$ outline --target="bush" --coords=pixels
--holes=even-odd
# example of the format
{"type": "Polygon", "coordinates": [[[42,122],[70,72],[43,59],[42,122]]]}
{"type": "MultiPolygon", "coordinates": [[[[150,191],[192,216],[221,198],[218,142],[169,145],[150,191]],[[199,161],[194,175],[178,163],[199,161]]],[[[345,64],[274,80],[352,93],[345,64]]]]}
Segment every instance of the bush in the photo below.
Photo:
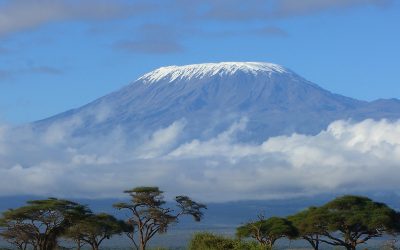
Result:
{"type": "Polygon", "coordinates": [[[206,232],[198,233],[193,236],[189,244],[188,250],[267,250],[267,248],[261,246],[255,242],[245,242],[237,239],[233,239],[221,236],[206,232]]]}

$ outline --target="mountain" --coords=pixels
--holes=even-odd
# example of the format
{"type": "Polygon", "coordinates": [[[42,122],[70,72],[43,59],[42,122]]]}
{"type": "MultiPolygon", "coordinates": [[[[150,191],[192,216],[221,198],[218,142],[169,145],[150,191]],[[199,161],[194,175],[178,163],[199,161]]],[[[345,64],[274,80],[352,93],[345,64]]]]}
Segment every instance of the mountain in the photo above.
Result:
{"type": "Polygon", "coordinates": [[[357,121],[368,118],[377,119],[400,119],[400,101],[396,99],[367,102],[332,93],[305,79],[287,68],[271,63],[245,62],[225,62],[163,67],[146,74],[127,86],[115,92],[100,98],[82,107],[33,123],[36,129],[48,128],[52,124],[80,119],[75,132],[75,136],[101,134],[118,127],[128,131],[132,136],[167,127],[176,121],[184,121],[186,139],[196,138],[203,139],[209,138],[227,129],[233,123],[243,118],[247,119],[247,129],[238,137],[245,141],[261,141],[272,136],[296,133],[317,134],[332,122],[339,119],[351,119],[357,121]]]}

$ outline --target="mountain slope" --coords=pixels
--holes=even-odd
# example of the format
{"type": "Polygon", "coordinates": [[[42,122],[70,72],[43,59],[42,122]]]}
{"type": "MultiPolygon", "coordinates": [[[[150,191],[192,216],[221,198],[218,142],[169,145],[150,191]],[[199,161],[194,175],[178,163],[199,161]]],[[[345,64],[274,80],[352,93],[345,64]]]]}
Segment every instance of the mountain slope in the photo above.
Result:
{"type": "Polygon", "coordinates": [[[74,133],[78,135],[105,133],[118,127],[128,131],[132,136],[167,127],[175,121],[182,120],[186,123],[184,136],[188,139],[195,138],[204,139],[212,137],[225,130],[234,122],[243,118],[247,118],[247,128],[238,138],[245,141],[261,141],[271,136],[297,133],[316,134],[333,121],[340,119],[362,120],[368,118],[379,119],[383,118],[392,119],[400,118],[400,101],[395,99],[366,102],[331,93],[306,80],[292,71],[276,64],[251,62],[245,63],[227,62],[164,67],[152,71],[120,90],[98,99],[84,106],[35,123],[35,127],[40,129],[49,127],[53,124],[78,119],[79,123],[74,133]]]}

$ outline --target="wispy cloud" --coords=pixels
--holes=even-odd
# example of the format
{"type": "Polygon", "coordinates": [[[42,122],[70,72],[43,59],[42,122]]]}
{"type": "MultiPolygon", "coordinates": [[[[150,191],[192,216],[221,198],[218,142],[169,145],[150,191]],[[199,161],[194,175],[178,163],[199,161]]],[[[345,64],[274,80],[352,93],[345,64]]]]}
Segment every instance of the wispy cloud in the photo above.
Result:
{"type": "Polygon", "coordinates": [[[254,31],[254,33],[259,35],[273,37],[287,37],[289,36],[288,31],[287,33],[284,29],[274,26],[268,26],[261,28],[254,31]]]}
{"type": "Polygon", "coordinates": [[[192,1],[176,0],[175,2],[177,6],[183,6],[186,11],[190,13],[185,16],[189,19],[195,19],[193,18],[226,21],[244,21],[260,19],[268,20],[280,18],[285,18],[302,15],[311,15],[317,13],[335,10],[343,10],[352,8],[369,6],[378,7],[385,7],[390,5],[394,0],[304,0],[300,1],[296,0],[274,0],[270,1],[256,0],[250,0],[245,2],[238,0],[227,0],[213,1],[209,0],[201,1],[192,1]]]}
{"type": "Polygon", "coordinates": [[[150,54],[161,54],[174,53],[179,52],[183,50],[182,46],[176,41],[172,40],[164,40],[156,38],[157,39],[149,39],[129,40],[123,41],[116,43],[115,47],[118,49],[129,52],[134,52],[150,54]]]}
{"type": "Polygon", "coordinates": [[[379,7],[389,6],[392,0],[307,0],[303,1],[291,0],[275,0],[271,1],[257,0],[252,0],[244,2],[240,0],[223,0],[215,1],[207,0],[203,1],[179,0],[169,0],[169,4],[156,6],[152,11],[161,15],[165,15],[164,7],[174,21],[174,25],[170,24],[154,25],[146,24],[135,33],[138,38],[122,41],[116,44],[117,48],[132,52],[155,54],[161,54],[183,52],[182,40],[192,36],[222,37],[252,35],[256,35],[268,37],[287,37],[288,33],[274,23],[278,20],[285,19],[305,15],[309,15],[336,10],[344,10],[354,8],[359,8],[368,6],[379,7]],[[205,22],[215,22],[224,24],[234,22],[239,22],[242,24],[250,23],[254,21],[261,21],[266,25],[262,28],[250,28],[248,27],[244,30],[222,28],[216,31],[205,30],[201,31],[197,29],[205,22]],[[177,30],[188,30],[189,26],[189,32],[183,33],[178,33],[177,30]]]}
{"type": "Polygon", "coordinates": [[[2,47],[0,47],[0,56],[2,54],[6,54],[10,52],[9,49],[2,47]]]}
{"type": "Polygon", "coordinates": [[[129,1],[117,0],[113,1],[97,0],[86,0],[82,1],[72,0],[19,0],[17,1],[3,1],[0,5],[0,36],[9,34],[15,32],[33,29],[49,23],[68,20],[73,21],[81,20],[86,21],[100,20],[126,17],[142,11],[147,8],[148,4],[144,1],[138,4],[134,4],[129,1]]]}
{"type": "Polygon", "coordinates": [[[40,66],[38,67],[33,67],[28,70],[34,73],[46,74],[53,75],[59,75],[63,74],[63,71],[57,68],[48,66],[40,66]]]}
{"type": "Polygon", "coordinates": [[[191,32],[192,36],[204,37],[213,38],[225,38],[247,36],[251,37],[258,36],[262,36],[272,38],[286,38],[290,34],[280,27],[271,25],[266,25],[268,26],[242,29],[230,29],[213,31],[203,30],[198,29],[191,32]]]}
{"type": "Polygon", "coordinates": [[[8,70],[4,70],[0,69],[0,79],[9,79],[12,75],[12,73],[8,70]]]}
{"type": "Polygon", "coordinates": [[[178,28],[174,29],[173,27],[169,26],[154,24],[147,24],[140,27],[136,33],[136,38],[129,40],[120,41],[115,44],[115,48],[126,51],[131,52],[145,53],[154,54],[163,54],[180,52],[184,49],[182,44],[180,42],[183,34],[179,30],[178,28]]]}
{"type": "MultiPolygon", "coordinates": [[[[184,51],[183,40],[192,36],[195,29],[202,28],[205,22],[217,22],[222,23],[239,22],[243,25],[255,21],[262,21],[266,28],[257,31],[258,35],[274,37],[287,37],[286,31],[276,25],[277,20],[303,15],[308,15],[335,10],[342,10],[366,6],[379,7],[389,6],[393,0],[276,0],[269,1],[261,0],[250,0],[244,2],[240,0],[220,0],[216,1],[210,0],[199,1],[191,0],[168,0],[164,1],[144,0],[131,1],[125,0],[108,1],[104,0],[21,0],[15,1],[5,0],[0,3],[0,38],[19,32],[31,31],[46,25],[61,22],[88,22],[92,24],[97,23],[101,25],[91,25],[91,30],[101,29],[103,21],[129,18],[133,18],[130,22],[141,27],[123,38],[119,38],[114,47],[125,51],[149,54],[162,54],[175,53],[184,51]],[[145,17],[138,21],[132,21],[137,17],[145,17]]],[[[220,28],[217,35],[233,35],[231,31],[220,28]]],[[[199,32],[195,35],[209,35],[210,32],[199,32]]]]}
{"type": "Polygon", "coordinates": [[[313,14],[315,13],[333,10],[340,10],[368,6],[381,7],[385,7],[392,3],[392,0],[305,0],[301,1],[293,0],[277,0],[275,9],[272,16],[281,17],[288,17],[292,16],[313,14]]]}
{"type": "Polygon", "coordinates": [[[106,135],[88,138],[74,137],[74,133],[82,124],[82,120],[76,117],[72,120],[62,122],[39,133],[27,127],[19,130],[4,126],[0,127],[0,195],[26,194],[75,196],[80,197],[114,197],[120,194],[120,190],[139,185],[158,185],[172,195],[184,191],[191,195],[207,201],[220,201],[244,199],[261,199],[344,192],[394,191],[399,189],[400,135],[400,121],[396,122],[366,120],[359,123],[340,121],[334,122],[324,131],[315,136],[301,135],[282,136],[270,138],[260,144],[242,143],[236,140],[236,135],[246,131],[246,119],[239,120],[228,129],[212,138],[205,140],[196,139],[185,142],[180,135],[191,125],[183,121],[177,121],[169,126],[153,132],[150,137],[136,135],[133,142],[123,128],[117,128],[106,135]]]}
{"type": "MultiPolygon", "coordinates": [[[[258,19],[270,19],[285,18],[302,15],[309,15],[317,13],[335,10],[341,10],[359,7],[371,6],[378,7],[382,7],[390,5],[393,1],[391,0],[304,0],[300,1],[296,0],[274,0],[270,1],[256,0],[250,0],[245,3],[239,0],[227,0],[215,1],[208,0],[200,2],[192,1],[192,5],[186,8],[191,12],[187,17],[192,18],[209,19],[231,21],[242,21],[258,19]]],[[[184,1],[176,0],[177,5],[182,5],[184,1]]]]}
{"type": "Polygon", "coordinates": [[[55,75],[61,75],[65,72],[64,71],[58,68],[50,66],[30,66],[30,67],[15,69],[0,69],[0,79],[12,79],[19,76],[26,74],[34,74],[55,75]]]}
{"type": "Polygon", "coordinates": [[[183,130],[186,124],[185,120],[180,120],[175,122],[168,127],[157,131],[153,133],[137,151],[137,157],[143,159],[148,159],[153,158],[164,155],[175,146],[178,140],[180,134],[183,130]]]}

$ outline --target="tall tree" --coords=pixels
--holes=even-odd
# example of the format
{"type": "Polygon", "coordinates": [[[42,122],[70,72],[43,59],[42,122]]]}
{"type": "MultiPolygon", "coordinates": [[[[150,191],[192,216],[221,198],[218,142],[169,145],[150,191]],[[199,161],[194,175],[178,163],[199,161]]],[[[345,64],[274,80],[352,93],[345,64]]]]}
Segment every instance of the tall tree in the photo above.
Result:
{"type": "Polygon", "coordinates": [[[112,237],[113,235],[122,233],[124,229],[124,222],[118,220],[114,217],[108,214],[102,213],[100,214],[92,215],[79,221],[79,222],[70,227],[67,231],[66,236],[74,240],[77,244],[77,248],[79,249],[85,244],[89,244],[93,250],[98,250],[101,244],[104,240],[112,237]]]}
{"type": "Polygon", "coordinates": [[[333,200],[315,211],[324,215],[325,222],[327,223],[327,228],[324,233],[325,239],[320,241],[335,246],[342,246],[349,250],[355,250],[358,245],[365,243],[372,238],[380,237],[384,234],[393,234],[400,231],[400,227],[399,214],[385,204],[372,201],[372,200],[366,197],[348,195],[333,200]]]}
{"type": "Polygon", "coordinates": [[[271,250],[276,240],[283,237],[293,238],[297,237],[298,234],[296,229],[289,220],[285,219],[286,218],[272,217],[265,220],[264,216],[259,216],[258,221],[250,222],[242,226],[238,227],[236,231],[236,235],[240,238],[245,237],[245,238],[249,237],[253,238],[259,242],[262,246],[266,246],[271,250]]]}
{"type": "Polygon", "coordinates": [[[2,233],[3,237],[8,235],[12,235],[12,238],[15,239],[14,245],[21,249],[25,249],[28,245],[32,245],[33,249],[46,250],[52,250],[56,247],[58,238],[74,223],[90,212],[86,207],[74,202],[54,198],[50,198],[45,200],[38,200],[28,201],[26,206],[15,209],[11,209],[4,212],[1,219],[2,233]]]}
{"type": "Polygon", "coordinates": [[[178,218],[183,215],[191,215],[196,221],[200,221],[203,215],[202,209],[206,209],[206,206],[196,202],[185,196],[177,196],[175,200],[177,204],[178,212],[175,214],[173,209],[165,206],[165,202],[162,191],[157,187],[138,187],[133,189],[125,191],[131,198],[130,203],[120,203],[114,204],[114,207],[120,210],[128,210],[130,213],[127,223],[129,229],[127,233],[128,237],[130,238],[136,249],[145,250],[148,242],[153,237],[158,233],[162,233],[166,232],[170,224],[178,222],[178,218]]]}

